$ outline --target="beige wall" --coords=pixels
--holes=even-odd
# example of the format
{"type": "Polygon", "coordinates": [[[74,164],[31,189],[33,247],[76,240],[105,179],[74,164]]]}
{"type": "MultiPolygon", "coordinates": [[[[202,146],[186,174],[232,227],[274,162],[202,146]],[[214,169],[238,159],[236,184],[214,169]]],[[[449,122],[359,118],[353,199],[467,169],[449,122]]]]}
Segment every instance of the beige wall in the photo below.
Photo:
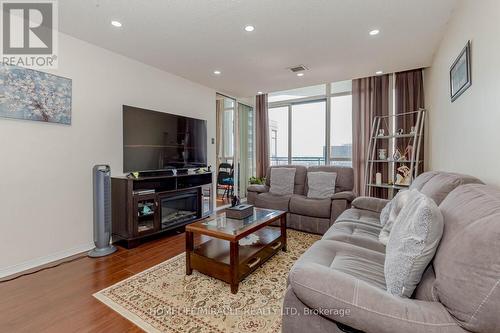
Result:
{"type": "MultiPolygon", "coordinates": [[[[59,40],[59,69],[53,73],[73,79],[73,101],[71,126],[0,118],[0,277],[25,269],[90,249],[93,245],[92,216],[92,192],[91,167],[98,163],[110,163],[114,175],[122,174],[122,103],[135,106],[200,118],[208,120],[208,138],[215,137],[215,91],[205,87],[62,34],[59,40]]],[[[209,164],[215,165],[215,147],[208,139],[209,164]]]]}
{"type": "Polygon", "coordinates": [[[426,70],[425,77],[426,106],[429,110],[428,132],[427,139],[428,168],[434,170],[445,170],[470,174],[478,177],[488,183],[500,185],[500,26],[500,0],[468,0],[461,3],[454,14],[439,48],[436,53],[431,68],[426,70]],[[451,104],[449,93],[449,68],[468,40],[472,41],[472,86],[454,102],[451,104]]]}

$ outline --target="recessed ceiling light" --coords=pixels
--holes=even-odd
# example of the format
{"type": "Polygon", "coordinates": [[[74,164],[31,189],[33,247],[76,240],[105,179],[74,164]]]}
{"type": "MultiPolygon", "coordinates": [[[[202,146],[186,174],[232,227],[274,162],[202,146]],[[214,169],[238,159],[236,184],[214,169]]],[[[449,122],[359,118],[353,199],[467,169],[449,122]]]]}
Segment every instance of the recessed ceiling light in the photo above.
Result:
{"type": "Polygon", "coordinates": [[[254,31],[255,29],[255,27],[251,25],[248,25],[244,27],[245,31],[250,32],[254,31]]]}
{"type": "Polygon", "coordinates": [[[220,75],[221,73],[221,71],[217,70],[216,69],[213,73],[216,75],[220,75]]]}
{"type": "Polygon", "coordinates": [[[260,95],[264,93],[261,91],[256,92],[260,95]]]}
{"type": "Polygon", "coordinates": [[[383,71],[377,71],[376,74],[379,75],[383,74],[383,71]]]}
{"type": "Polygon", "coordinates": [[[114,20],[110,22],[112,23],[111,24],[115,27],[122,27],[122,23],[118,21],[114,20]]]}
{"type": "Polygon", "coordinates": [[[377,29],[373,29],[375,30],[372,30],[368,33],[372,36],[374,36],[379,34],[381,32],[377,29]]]}
{"type": "Polygon", "coordinates": [[[304,73],[297,73],[297,76],[300,77],[304,76],[304,73]]]}

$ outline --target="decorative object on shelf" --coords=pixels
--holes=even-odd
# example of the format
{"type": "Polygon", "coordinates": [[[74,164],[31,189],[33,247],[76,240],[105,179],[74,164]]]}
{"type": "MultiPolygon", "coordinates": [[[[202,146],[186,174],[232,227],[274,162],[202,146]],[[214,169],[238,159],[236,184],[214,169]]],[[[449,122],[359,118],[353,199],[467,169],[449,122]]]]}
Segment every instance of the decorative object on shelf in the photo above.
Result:
{"type": "Polygon", "coordinates": [[[365,195],[389,199],[393,198],[395,194],[405,186],[410,185],[412,181],[420,174],[422,164],[419,157],[421,152],[424,134],[423,128],[425,121],[426,113],[426,109],[419,109],[414,111],[389,115],[373,117],[372,126],[365,167],[365,195]],[[388,123],[393,124],[402,124],[406,127],[401,128],[396,131],[386,131],[392,126],[387,126],[388,123]],[[415,121],[407,124],[401,121],[401,119],[415,119],[415,121]],[[376,173],[381,173],[382,182],[378,184],[376,173]],[[382,136],[378,135],[381,128],[385,128],[386,135],[382,136]],[[381,157],[381,148],[385,148],[381,157]],[[402,170],[397,168],[405,166],[402,170]]]}
{"type": "Polygon", "coordinates": [[[408,186],[411,184],[411,170],[408,166],[404,165],[397,168],[396,180],[395,184],[397,185],[401,185],[408,186]]]}
{"type": "Polygon", "coordinates": [[[250,234],[250,235],[245,237],[245,238],[239,240],[239,245],[243,246],[247,246],[255,244],[258,242],[259,242],[260,238],[257,234],[250,234]]]}
{"type": "Polygon", "coordinates": [[[471,49],[471,43],[469,40],[466,45],[462,50],[457,58],[452,65],[450,69],[450,93],[451,101],[453,102],[465,91],[470,87],[472,83],[471,76],[471,55],[470,57],[471,49]]]}
{"type": "Polygon", "coordinates": [[[241,202],[239,197],[235,195],[233,195],[232,198],[231,203],[231,207],[234,207],[240,204],[240,202],[241,202]]]}
{"type": "Polygon", "coordinates": [[[400,148],[396,148],[394,153],[393,156],[393,160],[396,161],[400,161],[401,157],[403,156],[400,150],[398,149],[400,148]]]}
{"type": "Polygon", "coordinates": [[[238,219],[244,219],[248,217],[253,215],[254,210],[254,206],[249,204],[239,204],[239,205],[228,208],[225,210],[226,216],[227,218],[238,219]]]}
{"type": "Polygon", "coordinates": [[[0,93],[0,116],[10,118],[48,122],[71,125],[72,86],[72,80],[67,78],[62,77],[47,73],[15,66],[0,64],[0,80],[1,84],[0,93]]]}
{"type": "Polygon", "coordinates": [[[375,176],[377,177],[375,177],[376,179],[376,185],[381,185],[382,183],[382,174],[379,172],[377,172],[375,176]]]}
{"type": "Polygon", "coordinates": [[[412,159],[413,147],[412,145],[408,144],[406,148],[405,147],[405,152],[403,156],[404,157],[406,158],[404,159],[410,160],[412,159]]]}
{"type": "Polygon", "coordinates": [[[148,215],[150,215],[155,212],[152,210],[151,209],[148,205],[144,205],[142,211],[142,215],[146,216],[148,215]]]}
{"type": "Polygon", "coordinates": [[[378,136],[384,136],[385,134],[385,130],[383,129],[379,129],[378,136]]]}
{"type": "Polygon", "coordinates": [[[387,158],[387,150],[385,149],[379,149],[378,152],[378,156],[379,160],[386,160],[387,158]]]}

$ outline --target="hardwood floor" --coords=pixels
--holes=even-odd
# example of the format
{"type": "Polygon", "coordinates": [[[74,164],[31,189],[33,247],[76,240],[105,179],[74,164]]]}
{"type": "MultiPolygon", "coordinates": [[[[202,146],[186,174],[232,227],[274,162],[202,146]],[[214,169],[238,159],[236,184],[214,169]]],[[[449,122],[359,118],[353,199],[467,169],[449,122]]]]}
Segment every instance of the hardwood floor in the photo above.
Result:
{"type": "MultiPolygon", "coordinates": [[[[144,244],[130,250],[119,247],[118,251],[107,257],[97,259],[85,258],[0,284],[0,332],[131,332],[143,332],[138,327],[122,317],[94,298],[92,294],[117,282],[184,252],[185,248],[185,233],[177,233],[144,244]]],[[[197,245],[203,240],[197,236],[194,241],[197,245]]]]}

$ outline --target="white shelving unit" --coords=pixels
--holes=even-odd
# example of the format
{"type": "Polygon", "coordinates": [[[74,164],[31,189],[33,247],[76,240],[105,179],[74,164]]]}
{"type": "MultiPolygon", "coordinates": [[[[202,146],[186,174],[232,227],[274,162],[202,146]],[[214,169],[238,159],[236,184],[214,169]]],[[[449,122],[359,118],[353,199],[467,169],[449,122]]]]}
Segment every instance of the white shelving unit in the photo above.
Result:
{"type": "Polygon", "coordinates": [[[395,184],[397,169],[400,165],[408,165],[411,176],[411,182],[418,176],[420,167],[423,162],[420,158],[420,154],[425,120],[426,110],[421,109],[416,111],[386,116],[375,116],[373,120],[372,127],[367,155],[368,159],[366,163],[365,178],[365,193],[369,196],[373,196],[373,189],[378,188],[382,188],[389,189],[389,198],[393,197],[397,191],[408,188],[410,185],[401,185],[395,184]],[[402,117],[416,115],[415,131],[411,133],[395,134],[396,129],[394,126],[397,118],[402,117]],[[392,157],[399,143],[404,138],[408,139],[408,145],[412,146],[411,158],[404,160],[394,160],[392,157]],[[390,181],[389,182],[378,184],[375,183],[374,165],[384,163],[388,165],[388,174],[384,178],[390,181]],[[379,158],[377,144],[382,141],[387,141],[387,159],[383,160],[379,158]],[[384,123],[386,128],[383,128],[391,134],[385,135],[378,135],[384,123]]]}

